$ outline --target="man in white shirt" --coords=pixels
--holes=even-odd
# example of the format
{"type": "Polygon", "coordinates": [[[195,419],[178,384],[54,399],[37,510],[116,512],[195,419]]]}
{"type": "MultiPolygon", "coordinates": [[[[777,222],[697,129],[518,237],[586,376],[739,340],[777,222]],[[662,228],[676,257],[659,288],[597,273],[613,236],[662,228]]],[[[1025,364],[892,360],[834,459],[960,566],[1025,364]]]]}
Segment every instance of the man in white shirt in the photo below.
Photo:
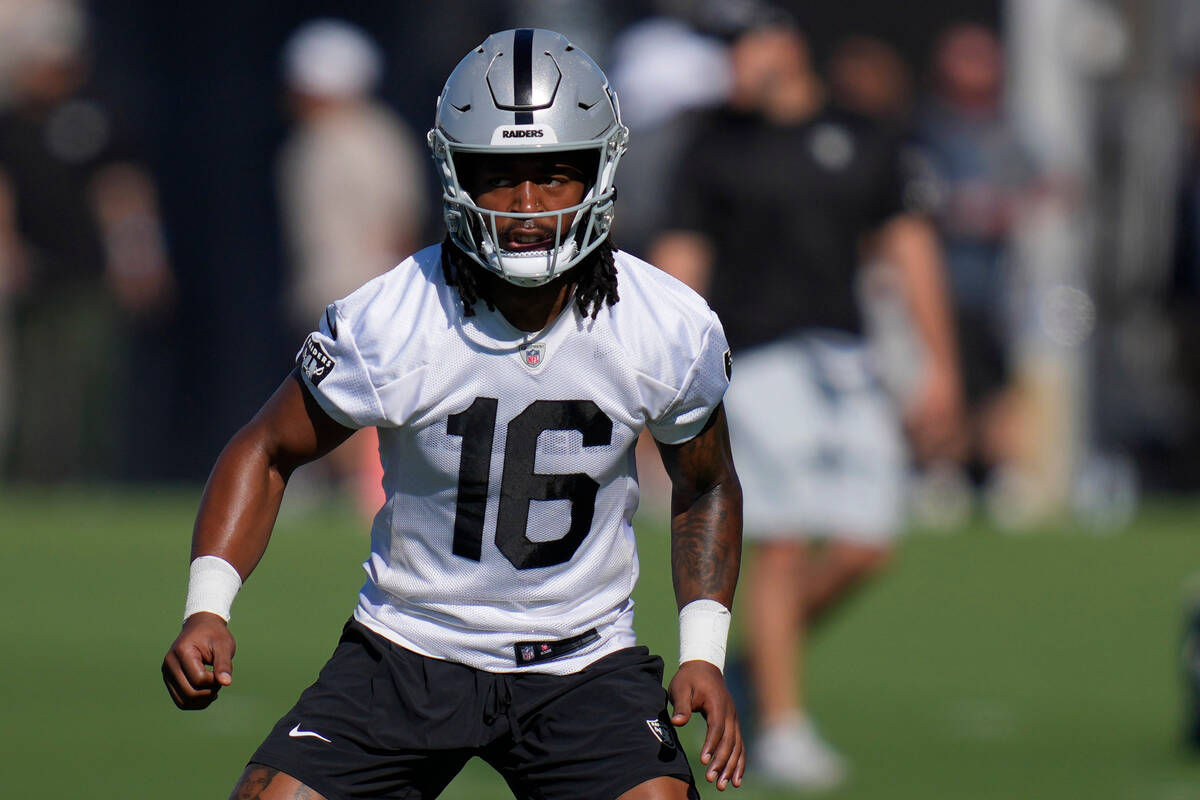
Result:
{"type": "Polygon", "coordinates": [[[334,656],[251,759],[237,790],[262,789],[260,797],[436,797],[471,756],[479,756],[498,770],[518,796],[639,799],[699,797],[673,728],[700,711],[709,725],[700,758],[717,789],[741,785],[745,748],[721,670],[740,555],[741,499],[721,403],[731,371],[722,325],[701,298],[683,284],[611,245],[613,177],[627,135],[605,76],[583,52],[549,30],[522,29],[494,34],[461,62],[445,85],[429,140],[443,185],[448,237],[330,306],[298,355],[298,368],[222,453],[206,489],[196,524],[184,628],[163,661],[164,680],[180,708],[205,708],[232,679],[233,638],[226,625],[233,596],[265,551],[287,478],[295,467],[323,454],[361,427],[378,428],[387,502],[374,521],[366,584],[334,656]],[[672,567],[681,623],[681,666],[664,693],[662,661],[635,644],[630,594],[639,572],[631,520],[639,499],[632,449],[643,427],[652,431],[674,486],[672,567]]]}
{"type": "MultiPolygon", "coordinates": [[[[343,20],[317,19],[305,23],[290,36],[282,54],[288,107],[294,123],[277,161],[277,183],[283,233],[289,258],[284,297],[289,332],[304,337],[332,299],[343,297],[421,248],[428,203],[419,143],[405,122],[371,94],[383,69],[383,53],[366,32],[343,20]]],[[[379,479],[378,440],[374,429],[367,428],[313,467],[315,488],[347,490],[368,519],[384,502],[379,479]]]]}

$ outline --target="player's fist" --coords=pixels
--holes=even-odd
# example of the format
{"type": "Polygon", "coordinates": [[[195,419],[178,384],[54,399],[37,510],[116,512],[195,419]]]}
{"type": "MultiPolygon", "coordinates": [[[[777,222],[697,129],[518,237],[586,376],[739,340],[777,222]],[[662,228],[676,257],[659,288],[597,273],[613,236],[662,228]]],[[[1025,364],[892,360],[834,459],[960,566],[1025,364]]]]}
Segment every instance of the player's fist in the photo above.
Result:
{"type": "Polygon", "coordinates": [[[237,647],[225,621],[219,616],[206,612],[197,612],[186,619],[180,633],[166,654],[162,666],[163,678],[171,698],[180,709],[193,710],[205,708],[215,700],[221,687],[232,684],[232,660],[237,647]]]}

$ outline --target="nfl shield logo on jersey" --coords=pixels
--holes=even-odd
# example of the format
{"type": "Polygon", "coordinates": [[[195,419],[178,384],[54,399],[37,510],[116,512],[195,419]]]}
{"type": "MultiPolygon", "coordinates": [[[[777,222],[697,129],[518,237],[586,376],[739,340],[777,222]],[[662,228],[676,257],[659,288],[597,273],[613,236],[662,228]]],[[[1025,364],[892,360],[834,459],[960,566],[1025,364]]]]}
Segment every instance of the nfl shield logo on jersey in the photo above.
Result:
{"type": "Polygon", "coordinates": [[[540,343],[527,344],[522,351],[522,358],[526,366],[532,369],[537,367],[543,362],[545,355],[546,347],[545,343],[540,343]]]}

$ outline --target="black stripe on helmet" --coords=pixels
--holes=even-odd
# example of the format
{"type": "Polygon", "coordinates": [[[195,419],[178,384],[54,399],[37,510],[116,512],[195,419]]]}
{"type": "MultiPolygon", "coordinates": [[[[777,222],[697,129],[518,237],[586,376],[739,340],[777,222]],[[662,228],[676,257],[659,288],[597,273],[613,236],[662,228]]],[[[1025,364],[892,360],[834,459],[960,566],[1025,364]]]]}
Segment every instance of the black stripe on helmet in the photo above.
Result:
{"type": "MultiPolygon", "coordinates": [[[[532,106],[533,85],[532,66],[534,29],[516,29],[514,40],[513,67],[514,103],[518,108],[532,106]]],[[[533,119],[532,111],[519,111],[515,112],[515,124],[532,124],[533,119]]]]}

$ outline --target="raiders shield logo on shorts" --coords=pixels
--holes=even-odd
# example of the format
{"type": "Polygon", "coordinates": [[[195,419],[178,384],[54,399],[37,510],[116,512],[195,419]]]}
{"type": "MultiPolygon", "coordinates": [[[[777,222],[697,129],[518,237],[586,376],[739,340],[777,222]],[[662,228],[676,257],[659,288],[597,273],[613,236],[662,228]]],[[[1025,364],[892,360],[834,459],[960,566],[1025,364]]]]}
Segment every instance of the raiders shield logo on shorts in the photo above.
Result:
{"type": "Polygon", "coordinates": [[[651,732],[662,745],[671,749],[676,748],[675,739],[672,731],[665,726],[661,720],[657,719],[649,719],[645,721],[651,732]]]}

